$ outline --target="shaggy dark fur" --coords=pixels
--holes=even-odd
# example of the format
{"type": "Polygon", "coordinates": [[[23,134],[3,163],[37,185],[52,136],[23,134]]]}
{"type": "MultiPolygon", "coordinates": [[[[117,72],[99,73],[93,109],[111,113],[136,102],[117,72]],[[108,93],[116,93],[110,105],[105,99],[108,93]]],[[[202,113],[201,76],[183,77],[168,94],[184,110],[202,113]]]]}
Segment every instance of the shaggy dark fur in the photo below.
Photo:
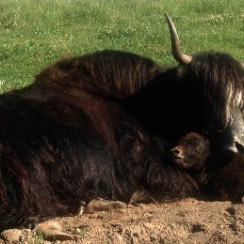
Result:
{"type": "MultiPolygon", "coordinates": [[[[12,227],[19,227],[32,222],[55,216],[78,212],[81,201],[87,202],[98,197],[129,202],[135,192],[143,192],[145,201],[155,200],[160,201],[178,199],[198,195],[199,187],[196,181],[186,169],[181,169],[171,163],[168,154],[168,147],[182,135],[190,131],[202,132],[206,131],[213,147],[222,150],[217,159],[213,161],[215,166],[208,167],[208,173],[224,166],[225,154],[223,150],[226,137],[235,137],[239,130],[233,134],[232,125],[238,119],[238,128],[242,128],[243,76],[243,67],[228,54],[208,53],[195,55],[190,65],[164,69],[151,60],[134,54],[115,51],[103,51],[92,54],[61,60],[40,73],[33,84],[25,88],[0,95],[0,230],[12,227]]],[[[229,140],[235,144],[237,140],[229,140]]]]}
{"type": "Polygon", "coordinates": [[[203,95],[209,98],[205,100],[206,104],[209,109],[209,118],[213,117],[217,120],[214,124],[218,130],[223,130],[234,118],[233,114],[235,109],[239,109],[243,106],[244,96],[243,92],[244,90],[244,70],[240,62],[237,61],[229,55],[221,53],[217,53],[201,53],[194,56],[192,61],[190,64],[190,68],[197,81],[200,88],[204,93],[203,95]]]}
{"type": "Polygon", "coordinates": [[[244,159],[243,155],[236,155],[232,161],[222,169],[215,172],[208,177],[208,180],[202,189],[202,195],[205,199],[214,201],[218,200],[227,201],[231,201],[235,203],[244,203],[244,159]]]}
{"type": "Polygon", "coordinates": [[[92,199],[99,197],[107,199],[114,199],[129,202],[132,195],[137,191],[143,191],[148,197],[147,202],[151,197],[156,200],[179,199],[188,196],[195,196],[198,192],[198,187],[194,180],[184,171],[170,165],[165,154],[165,148],[161,140],[147,132],[136,122],[132,116],[124,112],[117,104],[86,92],[77,90],[78,94],[68,93],[66,87],[63,91],[44,87],[39,88],[35,85],[25,89],[1,95],[0,100],[1,125],[0,136],[1,141],[0,154],[0,229],[20,226],[28,223],[34,219],[39,220],[49,217],[78,212],[81,201],[88,202],[92,199]]]}

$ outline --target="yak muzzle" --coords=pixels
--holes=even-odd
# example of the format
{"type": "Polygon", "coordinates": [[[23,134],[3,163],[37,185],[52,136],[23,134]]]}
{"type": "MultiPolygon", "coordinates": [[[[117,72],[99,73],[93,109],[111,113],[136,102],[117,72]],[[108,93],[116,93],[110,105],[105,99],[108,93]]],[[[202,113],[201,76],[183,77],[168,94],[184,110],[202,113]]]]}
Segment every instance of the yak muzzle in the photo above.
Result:
{"type": "Polygon", "coordinates": [[[244,154],[244,122],[242,117],[241,112],[236,112],[234,115],[233,121],[231,122],[221,134],[221,138],[222,148],[226,151],[232,153],[239,153],[244,154]]]}

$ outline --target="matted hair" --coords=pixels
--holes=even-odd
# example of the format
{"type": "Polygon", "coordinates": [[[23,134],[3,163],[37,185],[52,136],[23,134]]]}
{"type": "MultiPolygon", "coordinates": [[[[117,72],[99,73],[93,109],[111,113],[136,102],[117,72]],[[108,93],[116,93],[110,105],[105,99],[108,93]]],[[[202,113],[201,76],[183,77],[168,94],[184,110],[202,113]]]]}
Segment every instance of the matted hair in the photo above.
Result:
{"type": "Polygon", "coordinates": [[[206,53],[199,53],[194,56],[190,64],[192,70],[196,76],[196,81],[201,83],[204,94],[211,110],[210,112],[215,119],[220,130],[225,129],[228,124],[232,121],[233,117],[233,112],[237,109],[241,109],[243,105],[244,99],[244,70],[240,62],[236,61],[233,57],[225,53],[211,52],[206,53]]]}

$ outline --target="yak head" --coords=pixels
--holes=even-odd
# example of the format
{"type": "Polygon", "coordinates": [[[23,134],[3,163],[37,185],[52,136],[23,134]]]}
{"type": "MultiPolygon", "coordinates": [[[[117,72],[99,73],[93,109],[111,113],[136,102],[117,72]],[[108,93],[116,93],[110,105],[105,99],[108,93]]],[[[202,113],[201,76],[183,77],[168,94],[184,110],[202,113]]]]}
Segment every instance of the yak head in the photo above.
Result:
{"type": "Polygon", "coordinates": [[[172,52],[175,59],[179,64],[178,69],[178,75],[181,82],[191,82],[196,89],[202,102],[204,109],[204,126],[203,131],[207,136],[213,144],[217,145],[226,151],[233,153],[244,153],[244,111],[243,107],[244,99],[244,67],[242,63],[234,59],[233,57],[226,53],[214,52],[208,52],[198,53],[194,55],[187,55],[181,50],[179,38],[174,24],[168,14],[165,14],[169,26],[171,38],[172,52]]]}

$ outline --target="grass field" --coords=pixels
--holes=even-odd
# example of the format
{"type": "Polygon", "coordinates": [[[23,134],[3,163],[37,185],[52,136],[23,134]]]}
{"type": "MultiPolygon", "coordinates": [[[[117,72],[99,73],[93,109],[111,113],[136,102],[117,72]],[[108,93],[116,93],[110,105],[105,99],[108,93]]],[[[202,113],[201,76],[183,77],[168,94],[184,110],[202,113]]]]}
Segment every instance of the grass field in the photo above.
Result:
{"type": "Polygon", "coordinates": [[[112,49],[130,51],[150,57],[165,65],[175,64],[170,51],[170,42],[168,28],[163,13],[168,12],[176,24],[185,52],[189,54],[200,51],[211,50],[228,52],[239,60],[244,60],[244,0],[180,0],[176,1],[170,0],[128,0],[124,1],[116,0],[0,0],[0,92],[17,87],[23,86],[33,81],[35,75],[46,66],[64,56],[79,55],[101,49],[112,49]]]}

